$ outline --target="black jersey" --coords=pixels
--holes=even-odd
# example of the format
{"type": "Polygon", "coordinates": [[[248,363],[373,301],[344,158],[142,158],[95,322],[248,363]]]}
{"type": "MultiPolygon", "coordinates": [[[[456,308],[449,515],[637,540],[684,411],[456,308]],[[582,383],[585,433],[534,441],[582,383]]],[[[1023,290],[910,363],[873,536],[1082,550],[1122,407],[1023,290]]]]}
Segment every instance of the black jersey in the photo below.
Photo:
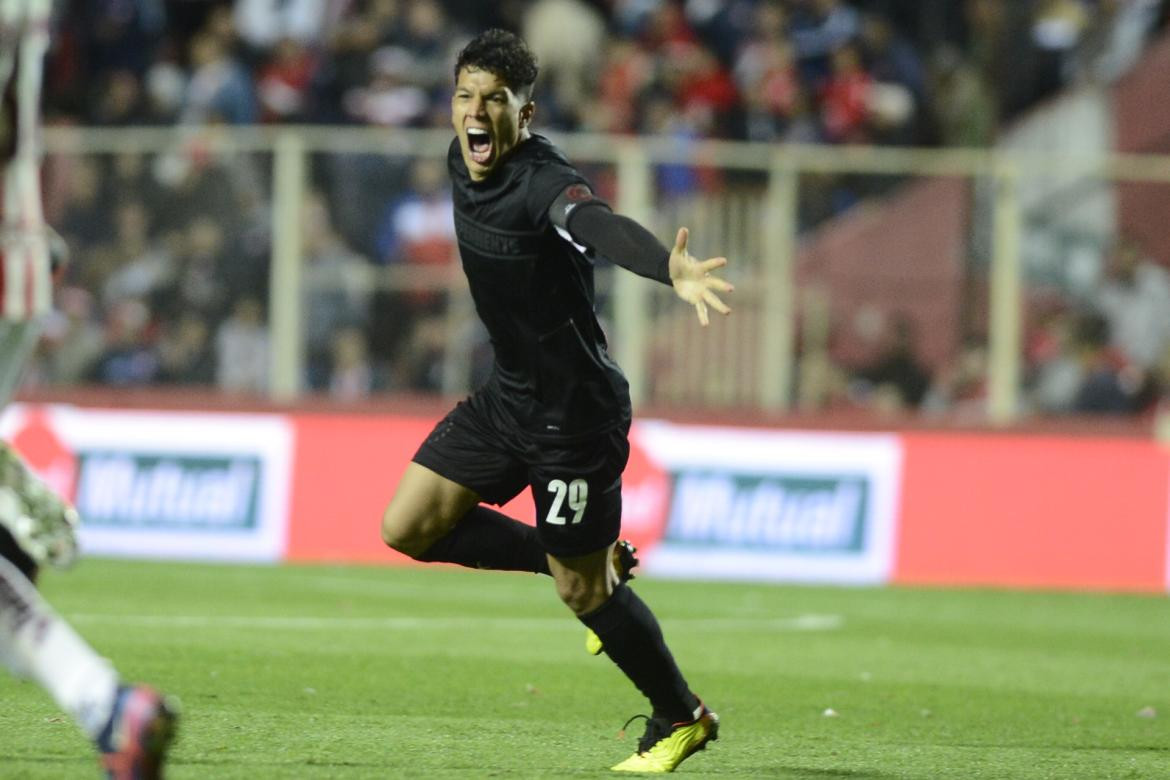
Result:
{"type": "Polygon", "coordinates": [[[617,364],[612,360],[594,310],[593,264],[583,251],[559,233],[548,217],[549,205],[570,185],[587,182],[546,138],[534,134],[514,148],[485,181],[471,180],[456,138],[449,148],[448,165],[453,186],[455,225],[462,262],[479,317],[487,328],[496,355],[492,381],[497,386],[501,402],[522,431],[541,438],[570,438],[598,433],[624,423],[632,414],[627,382],[617,364]]]}

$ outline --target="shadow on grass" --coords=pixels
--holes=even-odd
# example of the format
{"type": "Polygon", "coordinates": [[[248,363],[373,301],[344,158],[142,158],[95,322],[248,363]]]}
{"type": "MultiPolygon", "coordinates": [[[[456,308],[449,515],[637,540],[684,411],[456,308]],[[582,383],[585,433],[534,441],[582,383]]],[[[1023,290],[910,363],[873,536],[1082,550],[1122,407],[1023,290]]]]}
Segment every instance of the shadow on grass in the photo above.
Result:
{"type": "Polygon", "coordinates": [[[791,778],[799,780],[891,780],[897,775],[870,770],[799,767],[776,765],[759,767],[735,767],[736,772],[747,772],[754,777],[766,777],[791,778]]]}

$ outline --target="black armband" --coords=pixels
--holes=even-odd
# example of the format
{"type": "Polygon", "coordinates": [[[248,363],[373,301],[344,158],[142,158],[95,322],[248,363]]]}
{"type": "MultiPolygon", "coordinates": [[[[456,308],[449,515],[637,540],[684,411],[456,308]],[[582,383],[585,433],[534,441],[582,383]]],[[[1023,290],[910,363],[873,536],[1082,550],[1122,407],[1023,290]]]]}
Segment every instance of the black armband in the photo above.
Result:
{"type": "Polygon", "coordinates": [[[568,233],[572,239],[621,266],[639,275],[668,285],[672,284],[669,273],[669,250],[651,233],[632,219],[614,213],[604,201],[594,198],[585,185],[575,185],[566,189],[554,202],[550,209],[550,218],[554,225],[568,233]]]}

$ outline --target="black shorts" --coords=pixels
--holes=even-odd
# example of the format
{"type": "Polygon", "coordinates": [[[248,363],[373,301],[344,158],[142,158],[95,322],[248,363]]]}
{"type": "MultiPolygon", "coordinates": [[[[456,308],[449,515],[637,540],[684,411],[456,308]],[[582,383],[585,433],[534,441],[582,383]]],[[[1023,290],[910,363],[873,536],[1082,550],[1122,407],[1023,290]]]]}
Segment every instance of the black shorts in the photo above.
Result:
{"type": "Polygon", "coordinates": [[[413,461],[477,493],[483,501],[501,506],[531,485],[536,510],[538,539],[546,552],[556,557],[576,557],[603,549],[618,539],[621,522],[621,475],[629,458],[628,420],[613,429],[582,440],[564,441],[536,441],[521,431],[502,408],[493,386],[488,385],[457,405],[433,430],[417,451],[413,461]]]}

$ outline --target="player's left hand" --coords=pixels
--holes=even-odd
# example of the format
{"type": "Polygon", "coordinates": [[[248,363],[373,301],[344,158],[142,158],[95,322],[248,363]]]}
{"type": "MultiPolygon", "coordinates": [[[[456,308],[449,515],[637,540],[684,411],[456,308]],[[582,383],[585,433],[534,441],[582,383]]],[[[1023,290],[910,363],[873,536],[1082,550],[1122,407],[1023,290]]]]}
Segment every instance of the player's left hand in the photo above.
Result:
{"type": "Polygon", "coordinates": [[[728,260],[724,257],[713,258],[700,262],[688,253],[687,246],[689,231],[684,227],[679,229],[669,260],[669,273],[676,294],[683,300],[695,306],[700,324],[706,327],[709,323],[708,306],[725,315],[730,314],[731,310],[718,296],[715,291],[729,293],[734,290],[733,285],[717,276],[712,276],[711,272],[726,265],[728,260]]]}

